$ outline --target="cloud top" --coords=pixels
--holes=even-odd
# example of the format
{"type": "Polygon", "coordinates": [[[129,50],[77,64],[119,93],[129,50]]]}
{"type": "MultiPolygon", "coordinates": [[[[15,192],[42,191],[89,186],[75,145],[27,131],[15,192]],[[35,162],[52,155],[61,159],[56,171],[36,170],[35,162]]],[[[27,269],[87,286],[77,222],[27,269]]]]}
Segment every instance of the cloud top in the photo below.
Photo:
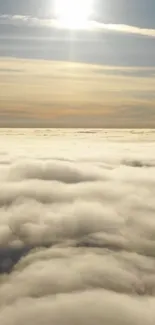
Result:
{"type": "Polygon", "coordinates": [[[155,167],[154,142],[143,142],[144,137],[154,136],[153,131],[135,132],[135,136],[139,136],[140,142],[133,143],[133,131],[112,131],[113,135],[108,131],[62,131],[42,130],[28,131],[22,130],[16,131],[2,130],[3,149],[0,145],[0,182],[2,190],[0,194],[0,322],[4,325],[32,324],[59,325],[83,324],[132,325],[152,324],[155,320],[154,304],[155,300],[155,249],[154,236],[155,226],[154,213],[155,209],[154,198],[155,179],[154,175],[155,167]],[[110,142],[104,141],[106,134],[120,141],[110,142]],[[4,141],[6,149],[4,153],[4,141]]]}

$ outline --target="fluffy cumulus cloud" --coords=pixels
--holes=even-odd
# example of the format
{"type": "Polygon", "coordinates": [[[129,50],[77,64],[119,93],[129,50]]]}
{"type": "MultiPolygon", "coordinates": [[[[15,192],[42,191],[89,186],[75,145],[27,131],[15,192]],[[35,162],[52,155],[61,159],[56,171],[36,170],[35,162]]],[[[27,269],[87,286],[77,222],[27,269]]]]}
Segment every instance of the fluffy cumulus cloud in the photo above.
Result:
{"type": "Polygon", "coordinates": [[[80,130],[76,131],[26,130],[1,130],[0,157],[0,183],[1,187],[0,198],[0,323],[4,325],[70,325],[74,324],[141,325],[146,324],[150,325],[155,323],[155,313],[154,309],[155,299],[155,221],[154,217],[155,209],[154,197],[155,193],[155,164],[154,135],[153,131],[108,131],[80,130]]]}

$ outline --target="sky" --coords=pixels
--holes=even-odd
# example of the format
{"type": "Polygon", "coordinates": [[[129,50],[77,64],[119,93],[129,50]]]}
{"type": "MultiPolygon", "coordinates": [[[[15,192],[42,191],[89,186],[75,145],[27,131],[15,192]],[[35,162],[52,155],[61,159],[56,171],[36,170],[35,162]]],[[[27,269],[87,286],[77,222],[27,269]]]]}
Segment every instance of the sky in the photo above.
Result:
{"type": "MultiPolygon", "coordinates": [[[[155,0],[93,0],[91,14],[87,18],[86,25],[80,28],[75,25],[66,27],[56,12],[56,0],[0,0],[0,127],[87,127],[128,128],[155,128],[155,122],[155,4],[155,0]]],[[[75,4],[77,15],[72,17],[72,23],[79,25],[85,12],[86,0],[79,2],[82,6],[75,4]]],[[[67,12],[66,18],[71,18],[67,12]]]]}

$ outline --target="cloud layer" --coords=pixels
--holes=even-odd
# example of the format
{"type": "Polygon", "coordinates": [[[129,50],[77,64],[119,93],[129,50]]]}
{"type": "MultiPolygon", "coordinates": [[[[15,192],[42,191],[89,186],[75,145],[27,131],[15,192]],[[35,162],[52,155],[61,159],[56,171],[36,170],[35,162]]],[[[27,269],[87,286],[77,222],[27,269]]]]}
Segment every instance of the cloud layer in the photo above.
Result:
{"type": "Polygon", "coordinates": [[[154,139],[154,131],[112,131],[88,130],[70,131],[34,130],[30,131],[2,130],[0,135],[4,145],[0,145],[0,182],[2,190],[0,196],[0,323],[4,325],[33,324],[57,325],[86,324],[120,324],[134,325],[153,324],[155,320],[154,304],[155,300],[155,244],[154,240],[155,222],[154,218],[155,206],[154,200],[155,190],[155,166],[154,143],[148,139],[154,139]]]}
{"type": "Polygon", "coordinates": [[[1,58],[0,63],[0,86],[1,90],[0,113],[0,126],[5,127],[54,127],[138,127],[155,127],[155,95],[154,91],[155,87],[155,68],[137,68],[106,66],[65,62],[54,62],[42,60],[25,60],[1,58]]]}

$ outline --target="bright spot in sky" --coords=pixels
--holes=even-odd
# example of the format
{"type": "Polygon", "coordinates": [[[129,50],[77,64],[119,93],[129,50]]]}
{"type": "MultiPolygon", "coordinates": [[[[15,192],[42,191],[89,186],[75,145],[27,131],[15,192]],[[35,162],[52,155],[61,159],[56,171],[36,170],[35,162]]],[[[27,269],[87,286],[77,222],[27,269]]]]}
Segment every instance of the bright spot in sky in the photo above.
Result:
{"type": "Polygon", "coordinates": [[[89,19],[92,12],[92,0],[55,0],[55,11],[58,22],[60,26],[60,27],[64,28],[73,29],[86,29],[89,23],[89,19]]]}

